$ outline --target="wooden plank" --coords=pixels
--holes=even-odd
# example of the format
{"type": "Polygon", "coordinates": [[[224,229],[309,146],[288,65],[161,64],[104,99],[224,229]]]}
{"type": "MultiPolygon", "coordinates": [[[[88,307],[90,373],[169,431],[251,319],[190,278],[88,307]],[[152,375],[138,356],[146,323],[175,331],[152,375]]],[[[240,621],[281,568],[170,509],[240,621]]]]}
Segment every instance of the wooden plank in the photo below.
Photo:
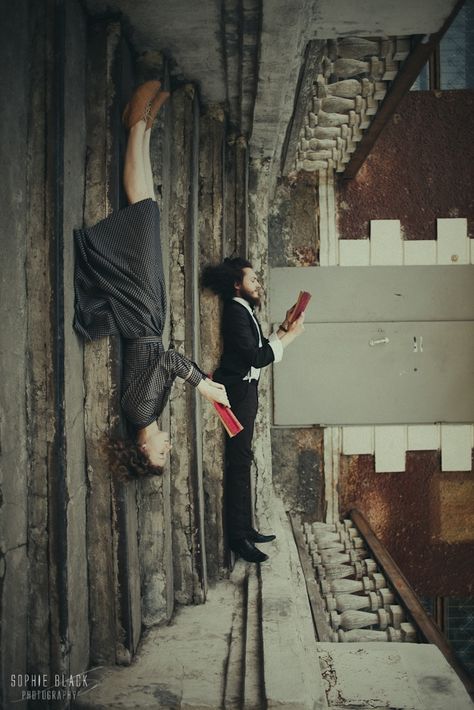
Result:
{"type": "Polygon", "coordinates": [[[408,425],[408,437],[407,450],[413,451],[422,450],[436,450],[440,448],[440,428],[439,424],[429,425],[408,425]]]}
{"type": "Polygon", "coordinates": [[[303,571],[316,634],[319,641],[332,641],[332,630],[326,619],[327,612],[316,579],[311,559],[307,550],[300,523],[298,519],[291,515],[289,515],[291,525],[303,571]]]}
{"type": "Polygon", "coordinates": [[[374,452],[374,427],[370,426],[346,426],[342,428],[343,444],[342,453],[346,455],[373,454],[374,452]]]}
{"type": "Polygon", "coordinates": [[[432,265],[436,264],[436,254],[437,244],[436,240],[407,240],[403,242],[404,262],[405,265],[432,265]]]}
{"type": "Polygon", "coordinates": [[[405,608],[409,613],[418,630],[418,632],[424,641],[436,645],[464,684],[469,694],[474,695],[474,682],[457,660],[449,643],[439,628],[425,610],[416,594],[401,570],[383,544],[377,537],[366,519],[360,511],[353,509],[350,513],[351,518],[370,549],[373,557],[396,592],[405,608]]]}
{"type": "Polygon", "coordinates": [[[471,471],[472,465],[472,425],[468,424],[441,424],[441,471],[471,471]]]}
{"type": "Polygon", "coordinates": [[[371,265],[399,265],[403,264],[403,245],[401,237],[399,220],[370,220],[370,261],[371,265]]]}
{"type": "Polygon", "coordinates": [[[387,472],[398,472],[405,471],[406,452],[407,440],[407,427],[403,425],[389,426],[375,426],[375,471],[380,473],[387,472]]]}
{"type": "Polygon", "coordinates": [[[369,129],[365,132],[343,174],[343,179],[353,179],[365,161],[386,124],[396,109],[403,97],[410,89],[422,68],[428,60],[434,49],[441,39],[464,4],[464,0],[458,0],[439,31],[429,36],[420,36],[418,42],[405,61],[391,85],[387,94],[371,123],[369,129]]]}
{"type": "Polygon", "coordinates": [[[437,219],[437,264],[451,264],[455,265],[468,264],[470,260],[470,244],[467,235],[467,218],[452,218],[454,219],[437,219]]]}
{"type": "Polygon", "coordinates": [[[369,266],[370,262],[370,240],[366,239],[339,239],[339,266],[369,266]]]}

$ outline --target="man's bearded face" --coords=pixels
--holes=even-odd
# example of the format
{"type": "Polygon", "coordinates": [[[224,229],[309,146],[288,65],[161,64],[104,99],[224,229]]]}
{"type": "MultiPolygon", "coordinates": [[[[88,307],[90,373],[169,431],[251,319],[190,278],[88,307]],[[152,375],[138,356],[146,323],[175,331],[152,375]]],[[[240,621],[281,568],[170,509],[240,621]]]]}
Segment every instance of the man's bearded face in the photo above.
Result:
{"type": "Polygon", "coordinates": [[[241,284],[236,285],[236,295],[246,300],[251,305],[255,307],[260,306],[261,300],[260,296],[261,292],[261,288],[257,276],[252,268],[247,267],[242,270],[244,275],[241,284]]]}

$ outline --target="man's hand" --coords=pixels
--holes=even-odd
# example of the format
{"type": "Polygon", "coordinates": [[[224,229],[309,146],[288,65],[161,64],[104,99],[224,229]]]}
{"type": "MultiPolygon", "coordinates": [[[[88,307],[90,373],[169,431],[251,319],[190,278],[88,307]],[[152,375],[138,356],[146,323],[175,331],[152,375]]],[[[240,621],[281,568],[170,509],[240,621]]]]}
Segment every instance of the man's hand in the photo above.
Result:
{"type": "Polygon", "coordinates": [[[230,405],[224,385],[214,382],[207,378],[201,381],[197,386],[197,389],[201,395],[211,402],[217,402],[227,407],[230,407],[230,405]]]}
{"type": "Polygon", "coordinates": [[[288,329],[288,333],[293,335],[296,337],[304,332],[304,319],[305,313],[304,315],[304,311],[294,322],[290,324],[288,329]]]}
{"type": "Polygon", "coordinates": [[[286,313],[284,321],[282,323],[283,328],[287,331],[289,330],[290,323],[292,314],[296,306],[296,302],[286,313]]]}

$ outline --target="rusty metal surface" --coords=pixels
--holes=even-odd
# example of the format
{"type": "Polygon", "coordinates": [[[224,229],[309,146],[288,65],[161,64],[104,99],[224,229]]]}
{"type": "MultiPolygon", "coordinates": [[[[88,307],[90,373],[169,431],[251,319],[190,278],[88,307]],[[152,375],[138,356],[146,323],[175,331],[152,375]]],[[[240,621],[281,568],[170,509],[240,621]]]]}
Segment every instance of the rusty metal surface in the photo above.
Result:
{"type": "Polygon", "coordinates": [[[366,519],[358,509],[351,510],[351,518],[368,545],[379,566],[396,591],[404,606],[409,612],[419,631],[427,642],[436,645],[443,654],[465,685],[468,692],[472,694],[474,690],[474,683],[465,670],[456,658],[452,648],[439,628],[425,610],[400,568],[374,533],[366,519]]]}
{"type": "Polygon", "coordinates": [[[381,540],[418,594],[422,596],[469,596],[473,595],[474,543],[474,527],[470,523],[474,506],[474,488],[472,484],[473,472],[440,472],[440,453],[436,451],[407,452],[406,471],[397,473],[375,473],[373,455],[341,456],[340,485],[341,515],[356,507],[366,518],[377,536],[381,540]],[[449,535],[442,523],[447,514],[450,519],[449,535]],[[452,489],[455,489],[455,524],[452,519],[453,501],[452,489]],[[453,525],[460,534],[457,540],[453,534],[453,525]],[[459,487],[464,492],[459,496],[459,487]]]}
{"type": "Polygon", "coordinates": [[[404,239],[436,239],[436,218],[467,217],[469,235],[474,238],[474,192],[472,188],[472,166],[474,158],[474,144],[472,140],[474,129],[474,91],[410,92],[402,101],[381,135],[368,158],[354,179],[348,181],[340,180],[338,188],[338,227],[341,238],[369,238],[370,220],[381,219],[400,219],[404,239]]]}

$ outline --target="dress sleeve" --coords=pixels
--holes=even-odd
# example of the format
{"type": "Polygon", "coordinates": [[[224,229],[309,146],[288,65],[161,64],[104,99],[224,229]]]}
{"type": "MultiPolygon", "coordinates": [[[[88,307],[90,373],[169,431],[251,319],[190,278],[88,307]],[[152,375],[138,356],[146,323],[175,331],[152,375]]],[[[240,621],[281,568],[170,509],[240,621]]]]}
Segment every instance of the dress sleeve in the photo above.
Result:
{"type": "Polygon", "coordinates": [[[179,377],[196,387],[206,376],[197,365],[175,350],[168,350],[156,358],[154,362],[147,367],[130,382],[121,399],[121,405],[127,419],[137,428],[143,428],[151,423],[160,416],[167,403],[174,380],[179,377]]]}

